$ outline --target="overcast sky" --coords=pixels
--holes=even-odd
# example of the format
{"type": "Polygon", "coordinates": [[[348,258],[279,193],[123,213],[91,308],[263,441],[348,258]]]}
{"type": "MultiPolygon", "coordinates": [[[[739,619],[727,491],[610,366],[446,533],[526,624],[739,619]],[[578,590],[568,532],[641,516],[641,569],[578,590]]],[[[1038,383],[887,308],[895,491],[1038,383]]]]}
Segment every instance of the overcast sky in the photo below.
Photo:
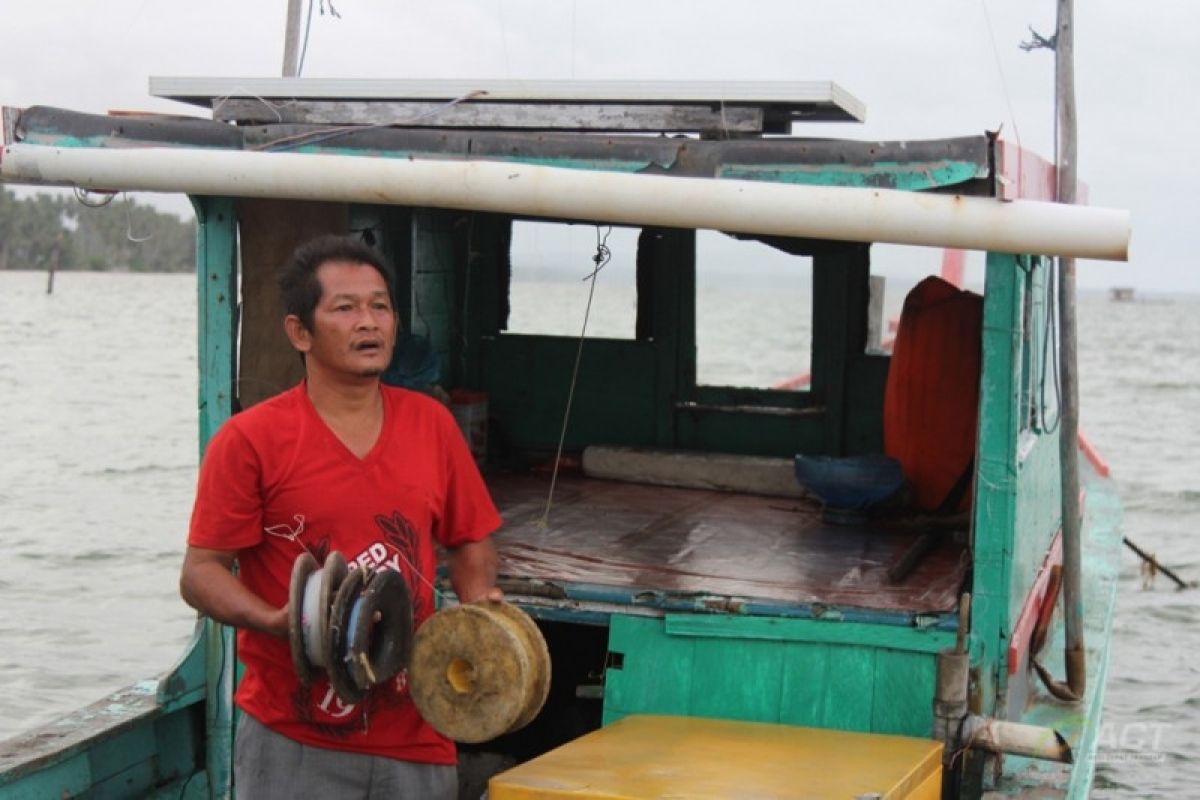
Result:
{"type": "MultiPolygon", "coordinates": [[[[1054,0],[944,0],[906,3],[872,2],[593,0],[335,0],[336,19],[316,0],[303,75],[309,77],[481,78],[836,81],[867,105],[866,124],[797,126],[795,134],[873,139],[939,138],[997,129],[1049,158],[1053,148],[1053,57],[1049,51],[1022,52],[1029,25],[1046,34],[1054,32],[1054,0]]],[[[1200,130],[1200,5],[1177,0],[1133,4],[1125,0],[1087,0],[1077,3],[1076,63],[1080,129],[1080,167],[1094,205],[1129,208],[1133,215],[1133,259],[1128,265],[1081,261],[1079,279],[1083,286],[1134,285],[1144,289],[1200,291],[1200,273],[1192,253],[1198,213],[1194,195],[1200,168],[1191,152],[1191,133],[1200,130]]],[[[97,113],[116,108],[184,112],[190,107],[148,96],[148,76],[274,76],[280,74],[286,1],[209,0],[186,3],[163,0],[7,0],[0,29],[0,104],[49,104],[97,113]]],[[[187,204],[177,199],[166,207],[181,211],[187,204]]]]}

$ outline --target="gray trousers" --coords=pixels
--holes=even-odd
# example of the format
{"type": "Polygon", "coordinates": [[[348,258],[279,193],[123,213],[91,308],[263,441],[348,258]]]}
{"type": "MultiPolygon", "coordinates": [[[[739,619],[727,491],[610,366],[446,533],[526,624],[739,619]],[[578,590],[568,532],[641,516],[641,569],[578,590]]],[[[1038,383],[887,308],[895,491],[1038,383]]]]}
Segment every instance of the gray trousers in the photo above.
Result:
{"type": "Polygon", "coordinates": [[[365,754],[331,750],[301,744],[269,729],[243,712],[237,730],[234,763],[234,793],[237,800],[293,800],[299,798],[349,798],[401,800],[455,800],[457,793],[457,775],[455,766],[414,763],[365,754]]]}

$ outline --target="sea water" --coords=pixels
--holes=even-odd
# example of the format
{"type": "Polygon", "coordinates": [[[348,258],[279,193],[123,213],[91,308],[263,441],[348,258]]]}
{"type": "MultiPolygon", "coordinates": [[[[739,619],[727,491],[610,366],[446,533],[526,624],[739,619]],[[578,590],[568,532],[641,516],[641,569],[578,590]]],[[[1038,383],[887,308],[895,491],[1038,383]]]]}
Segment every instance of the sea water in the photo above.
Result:
{"type": "MultiPolygon", "coordinates": [[[[36,726],[126,685],[165,672],[178,659],[193,631],[195,616],[178,598],[177,581],[196,475],[196,329],[194,276],[60,273],[49,296],[44,274],[0,271],[0,648],[0,740],[36,726]]],[[[1170,297],[1131,303],[1110,303],[1104,295],[1084,295],[1079,306],[1082,427],[1109,463],[1125,506],[1125,533],[1190,580],[1200,575],[1200,424],[1200,298],[1170,297]]],[[[1161,575],[1146,589],[1135,557],[1124,554],[1094,795],[1104,797],[1190,796],[1200,779],[1194,756],[1200,743],[1200,590],[1179,592],[1161,575]]],[[[786,294],[742,281],[699,286],[699,372],[702,382],[770,385],[806,371],[810,298],[800,289],[786,294]]],[[[587,305],[587,283],[532,282],[513,289],[513,329],[578,335],[587,305]]],[[[589,320],[589,335],[632,337],[635,312],[632,287],[606,279],[598,284],[589,320]]],[[[892,315],[899,304],[894,292],[886,305],[892,315]]]]}

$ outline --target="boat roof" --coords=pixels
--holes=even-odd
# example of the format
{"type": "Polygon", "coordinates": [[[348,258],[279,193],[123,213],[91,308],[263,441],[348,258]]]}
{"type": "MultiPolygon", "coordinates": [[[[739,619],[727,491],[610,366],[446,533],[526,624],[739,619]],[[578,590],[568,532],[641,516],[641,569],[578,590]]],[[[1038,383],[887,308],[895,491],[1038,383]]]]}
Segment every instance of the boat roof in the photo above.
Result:
{"type": "Polygon", "coordinates": [[[422,127],[457,127],[592,131],[691,132],[718,131],[738,135],[787,134],[795,122],[862,122],[866,114],[865,104],[833,81],[611,81],[439,79],[435,80],[316,78],[150,77],[149,86],[151,95],[212,109],[214,119],[241,123],[394,124],[422,127]]]}

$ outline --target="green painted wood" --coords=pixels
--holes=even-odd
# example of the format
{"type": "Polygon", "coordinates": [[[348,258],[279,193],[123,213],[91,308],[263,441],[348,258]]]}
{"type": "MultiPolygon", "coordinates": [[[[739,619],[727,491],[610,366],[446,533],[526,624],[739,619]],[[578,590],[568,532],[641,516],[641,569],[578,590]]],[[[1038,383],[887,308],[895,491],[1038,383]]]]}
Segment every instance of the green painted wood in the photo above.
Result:
{"type": "Polygon", "coordinates": [[[689,713],[696,716],[749,721],[779,722],[785,649],[773,642],[758,640],[744,640],[731,647],[726,643],[709,641],[697,646],[691,682],[691,695],[688,706],[689,713]]]}
{"type": "Polygon", "coordinates": [[[897,626],[781,618],[684,615],[667,615],[664,622],[664,629],[668,635],[675,636],[818,643],[827,644],[856,644],[922,653],[934,654],[954,644],[955,634],[945,631],[916,629],[897,626]]]}
{"type": "Polygon", "coordinates": [[[822,727],[851,731],[870,732],[873,719],[875,665],[877,653],[875,649],[852,646],[830,645],[822,711],[822,727]]]}
{"type": "MultiPolygon", "coordinates": [[[[1021,398],[1018,410],[1020,430],[1016,466],[1018,473],[1015,515],[1016,522],[1010,561],[1010,577],[1007,621],[1010,627],[1016,623],[1054,536],[1061,527],[1061,494],[1059,432],[1052,419],[1053,432],[1042,431],[1040,416],[1034,413],[1039,393],[1047,335],[1049,259],[1031,258],[1023,260],[1024,267],[1016,278],[1024,287],[1020,360],[1021,398]]],[[[1052,371],[1044,377],[1052,386],[1057,359],[1052,358],[1044,366],[1052,371]]],[[[1047,402],[1054,403],[1052,387],[1047,402]]]]}
{"type": "Polygon", "coordinates": [[[236,302],[236,218],[233,200],[226,198],[203,197],[192,200],[197,219],[198,354],[200,370],[199,393],[199,438],[201,455],[212,435],[232,413],[235,350],[236,302]]]}
{"type": "Polygon", "coordinates": [[[1010,562],[1016,513],[1017,468],[1016,455],[1019,428],[1022,273],[1014,255],[989,252],[986,261],[978,455],[974,507],[974,580],[971,618],[973,661],[978,663],[982,713],[990,714],[1004,705],[996,700],[1007,681],[1006,658],[1009,624],[1010,562]]]}
{"type": "Polygon", "coordinates": [[[499,215],[476,213],[468,216],[464,257],[459,260],[459,273],[465,304],[460,315],[465,327],[459,357],[463,366],[459,378],[461,385],[475,389],[484,388],[482,369],[482,342],[484,337],[494,337],[500,334],[501,317],[506,317],[508,309],[508,287],[505,282],[511,271],[509,266],[511,237],[511,219],[499,215]]]}
{"type": "Polygon", "coordinates": [[[620,668],[611,666],[606,669],[603,724],[608,725],[630,714],[686,714],[690,707],[695,649],[694,640],[666,636],[662,629],[661,621],[657,619],[614,615],[610,624],[609,641],[609,654],[618,654],[623,662],[620,668]]]}
{"type": "Polygon", "coordinates": [[[933,651],[948,643],[947,633],[898,630],[898,636],[877,630],[888,626],[732,616],[670,615],[663,619],[614,615],[610,631],[610,652],[622,654],[623,668],[607,670],[604,715],[605,724],[632,713],[659,713],[794,724],[849,730],[928,736],[932,729],[932,697],[935,665],[933,651]]]}
{"type": "Polygon", "coordinates": [[[873,701],[871,730],[929,738],[933,732],[933,716],[932,709],[935,687],[935,670],[932,657],[928,655],[880,649],[877,653],[873,681],[873,701]]]}
{"type": "Polygon", "coordinates": [[[90,763],[86,752],[77,752],[67,758],[40,769],[32,774],[22,775],[10,782],[0,784],[0,800],[46,800],[52,798],[84,796],[91,786],[90,763]]]}
{"type": "Polygon", "coordinates": [[[184,654],[159,683],[157,694],[157,701],[165,714],[203,700],[206,689],[206,677],[205,650],[203,640],[205,629],[203,621],[198,619],[191,638],[185,647],[184,654]]]}
{"type": "Polygon", "coordinates": [[[1059,438],[1057,433],[1037,435],[1030,432],[1025,434],[1032,442],[1031,449],[1019,463],[1015,515],[1016,523],[1010,560],[1010,580],[1008,590],[1007,621],[1010,629],[1016,623],[1041,567],[1051,543],[1061,526],[1061,492],[1059,438]]]}
{"type": "Polygon", "coordinates": [[[0,751],[0,798],[49,797],[128,798],[143,797],[155,787],[192,774],[203,765],[204,707],[200,702],[167,714],[157,702],[157,681],[143,681],[127,687],[55,721],[10,739],[0,751]]]}
{"type": "Polygon", "coordinates": [[[769,413],[744,410],[732,411],[688,407],[677,410],[678,447],[685,449],[790,458],[797,453],[824,453],[826,438],[827,414],[815,413],[803,416],[781,416],[769,413]]]}
{"type": "MultiPolygon", "coordinates": [[[[153,761],[146,760],[134,763],[117,773],[102,780],[94,782],[87,796],[89,800],[129,800],[129,798],[142,796],[149,787],[153,787],[158,782],[153,761]]],[[[93,766],[96,763],[93,757],[93,766]]]]}
{"type": "MultiPolygon", "coordinates": [[[[232,413],[236,319],[237,248],[235,206],[230,198],[193,197],[197,220],[197,261],[198,291],[200,426],[199,437],[201,453],[217,429],[232,413]]],[[[229,797],[231,792],[233,745],[233,703],[235,643],[233,630],[206,619],[205,634],[196,646],[203,646],[205,652],[207,697],[205,702],[207,739],[206,766],[213,797],[229,797]]]]}
{"type": "Polygon", "coordinates": [[[960,184],[974,179],[987,177],[987,171],[974,161],[943,161],[922,163],[876,162],[867,165],[833,164],[811,165],[783,164],[725,165],[718,170],[718,177],[809,185],[859,187],[877,187],[911,191],[916,191],[960,184]]]}
{"type": "Polygon", "coordinates": [[[846,448],[846,393],[848,365],[851,359],[860,356],[865,348],[867,307],[869,300],[869,245],[847,244],[823,250],[813,256],[813,294],[812,395],[825,408],[824,439],[820,453],[844,456],[846,448]]]}
{"type": "Polygon", "coordinates": [[[696,374],[695,306],[696,302],[696,248],[694,231],[673,229],[649,229],[642,242],[651,248],[650,259],[654,299],[652,329],[654,353],[656,357],[654,377],[655,399],[655,421],[654,444],[660,447],[673,447],[680,443],[677,414],[679,403],[695,400],[696,374]]]}
{"type": "Polygon", "coordinates": [[[783,648],[784,656],[781,681],[781,692],[779,708],[779,723],[790,724],[817,728],[824,724],[825,695],[829,672],[830,652],[829,647],[791,645],[783,648]]]}
{"type": "Polygon", "coordinates": [[[205,750],[205,742],[197,737],[201,726],[197,722],[202,715],[202,708],[198,703],[176,712],[164,714],[153,721],[156,749],[154,757],[158,780],[190,777],[203,762],[202,755],[205,750]]]}
{"type": "MultiPolygon", "coordinates": [[[[577,338],[505,334],[482,342],[483,387],[489,394],[490,439],[495,438],[501,446],[523,450],[551,450],[557,445],[578,347],[577,338]]],[[[626,340],[590,339],[585,342],[566,441],[567,450],[579,449],[588,444],[649,445],[655,437],[655,344],[626,340]]]]}
{"type": "Polygon", "coordinates": [[[88,752],[91,765],[91,777],[94,785],[98,785],[144,762],[149,754],[155,753],[156,749],[155,731],[152,723],[137,725],[93,745],[88,752]]]}

